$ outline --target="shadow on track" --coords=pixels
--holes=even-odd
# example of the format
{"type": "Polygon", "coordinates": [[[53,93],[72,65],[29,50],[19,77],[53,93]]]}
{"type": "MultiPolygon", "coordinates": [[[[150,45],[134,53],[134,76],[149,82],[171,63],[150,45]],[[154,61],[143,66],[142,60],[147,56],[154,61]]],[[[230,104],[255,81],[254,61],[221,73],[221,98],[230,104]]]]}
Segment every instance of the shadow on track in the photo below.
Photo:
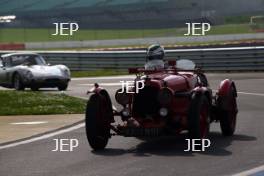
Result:
{"type": "MultiPolygon", "coordinates": [[[[46,92],[60,92],[58,89],[54,88],[49,88],[45,89],[47,88],[42,88],[36,91],[33,91],[29,88],[28,88],[23,91],[28,92],[43,92],[41,93],[46,92]]],[[[66,92],[65,90],[64,92],[66,92]]]]}
{"type": "Polygon", "coordinates": [[[230,137],[224,137],[219,133],[214,133],[214,132],[210,134],[210,139],[212,143],[211,147],[207,151],[203,152],[184,152],[185,149],[187,149],[187,141],[185,140],[187,136],[183,135],[175,137],[162,137],[146,139],[142,140],[143,141],[134,148],[128,149],[121,149],[107,148],[103,151],[92,151],[95,155],[110,156],[116,156],[125,154],[130,153],[134,154],[136,156],[148,157],[153,155],[168,156],[183,156],[190,157],[195,156],[195,154],[209,155],[214,156],[225,156],[232,155],[231,151],[226,148],[231,146],[233,141],[254,141],[258,139],[252,136],[242,135],[238,134],[230,137]]]}

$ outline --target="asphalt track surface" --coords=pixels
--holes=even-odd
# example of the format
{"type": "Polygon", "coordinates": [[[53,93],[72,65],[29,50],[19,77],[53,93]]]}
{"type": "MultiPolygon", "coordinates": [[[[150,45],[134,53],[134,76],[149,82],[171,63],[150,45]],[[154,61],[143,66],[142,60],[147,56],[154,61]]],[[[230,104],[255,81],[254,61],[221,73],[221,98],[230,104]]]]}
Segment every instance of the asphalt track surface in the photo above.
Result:
{"type": "MultiPolygon", "coordinates": [[[[111,138],[106,150],[101,152],[93,152],[87,142],[85,133],[83,127],[79,129],[53,137],[30,143],[0,150],[0,176],[103,176],[107,175],[122,176],[133,176],[137,175],[148,176],[159,176],[164,175],[173,176],[178,175],[199,176],[212,175],[216,176],[221,175],[229,175],[234,174],[260,166],[264,164],[264,73],[243,73],[239,74],[210,74],[208,75],[212,89],[216,89],[220,81],[225,77],[233,78],[236,82],[239,93],[238,103],[239,107],[239,113],[236,134],[232,137],[223,137],[220,132],[220,128],[218,123],[212,124],[210,139],[212,142],[212,146],[204,152],[184,152],[188,144],[183,139],[187,136],[183,135],[175,137],[164,137],[154,138],[147,140],[140,140],[136,138],[128,138],[117,136],[111,138]],[[54,138],[78,139],[80,143],[78,148],[71,152],[51,152],[55,147],[54,138]]],[[[129,78],[103,78],[99,79],[80,79],[72,81],[68,93],[80,97],[86,97],[85,92],[91,83],[96,82],[109,84],[103,84],[105,88],[109,90],[112,96],[118,86],[111,83],[116,83],[122,80],[132,80],[129,78]]]]}

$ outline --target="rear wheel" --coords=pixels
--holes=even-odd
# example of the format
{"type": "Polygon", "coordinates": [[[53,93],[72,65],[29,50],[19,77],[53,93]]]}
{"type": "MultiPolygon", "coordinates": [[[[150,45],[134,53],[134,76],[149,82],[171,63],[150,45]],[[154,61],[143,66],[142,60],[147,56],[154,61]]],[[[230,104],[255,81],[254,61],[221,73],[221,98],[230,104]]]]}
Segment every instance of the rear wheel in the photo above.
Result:
{"type": "Polygon", "coordinates": [[[221,105],[226,104],[227,109],[221,109],[220,125],[222,133],[225,136],[232,136],[234,133],[236,128],[237,114],[238,110],[237,108],[236,93],[235,88],[232,86],[229,93],[227,97],[219,97],[218,102],[220,105],[221,108],[221,105]]]}
{"type": "Polygon", "coordinates": [[[21,79],[21,77],[18,73],[14,75],[13,81],[13,85],[16,90],[24,90],[25,89],[25,85],[24,87],[23,83],[21,79]]]}
{"type": "Polygon", "coordinates": [[[210,107],[208,99],[205,95],[201,94],[193,94],[189,111],[188,118],[188,127],[189,137],[192,139],[204,139],[208,136],[210,127],[209,111],[209,107],[210,107]]]}
{"type": "Polygon", "coordinates": [[[109,101],[111,101],[111,100],[107,100],[105,96],[98,94],[93,94],[90,98],[87,104],[86,111],[86,117],[85,121],[86,125],[86,133],[88,141],[91,147],[95,150],[101,150],[105,148],[107,144],[110,137],[110,127],[112,111],[112,108],[110,109],[109,101]]]}

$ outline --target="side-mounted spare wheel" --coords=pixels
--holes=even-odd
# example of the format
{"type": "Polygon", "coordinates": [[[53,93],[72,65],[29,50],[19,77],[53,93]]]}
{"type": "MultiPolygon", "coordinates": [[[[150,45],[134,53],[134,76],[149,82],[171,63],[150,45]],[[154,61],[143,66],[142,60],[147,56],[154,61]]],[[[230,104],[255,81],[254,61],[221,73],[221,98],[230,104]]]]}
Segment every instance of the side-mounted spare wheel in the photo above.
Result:
{"type": "Polygon", "coordinates": [[[113,120],[113,113],[111,100],[106,90],[102,90],[98,93],[96,93],[92,95],[91,96],[87,103],[86,112],[85,125],[86,123],[86,133],[88,141],[91,147],[95,150],[101,150],[105,148],[107,144],[110,137],[110,125],[113,120]]]}
{"type": "Polygon", "coordinates": [[[192,139],[204,139],[208,136],[210,127],[210,123],[209,114],[210,106],[208,98],[204,94],[200,93],[193,93],[193,94],[191,98],[191,102],[188,114],[188,129],[189,137],[192,139]]]}

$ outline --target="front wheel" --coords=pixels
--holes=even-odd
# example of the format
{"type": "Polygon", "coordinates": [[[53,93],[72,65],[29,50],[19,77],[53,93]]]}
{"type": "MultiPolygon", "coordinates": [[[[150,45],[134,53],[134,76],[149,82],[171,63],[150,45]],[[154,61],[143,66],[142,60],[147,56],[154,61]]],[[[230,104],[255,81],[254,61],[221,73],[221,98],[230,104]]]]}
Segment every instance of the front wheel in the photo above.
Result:
{"type": "Polygon", "coordinates": [[[192,139],[204,139],[208,136],[210,127],[209,110],[210,107],[208,99],[205,95],[201,94],[196,94],[195,92],[192,96],[192,98],[188,116],[188,127],[189,137],[192,139]]]}
{"type": "Polygon", "coordinates": [[[88,141],[91,147],[95,150],[101,150],[105,148],[107,144],[110,137],[110,128],[112,109],[110,109],[108,103],[109,100],[106,100],[106,97],[100,94],[93,94],[90,98],[87,104],[86,111],[86,116],[85,120],[86,126],[86,133],[88,141]]]}
{"type": "Polygon", "coordinates": [[[67,90],[68,86],[68,84],[62,84],[58,86],[58,89],[59,91],[63,91],[67,90]]]}

